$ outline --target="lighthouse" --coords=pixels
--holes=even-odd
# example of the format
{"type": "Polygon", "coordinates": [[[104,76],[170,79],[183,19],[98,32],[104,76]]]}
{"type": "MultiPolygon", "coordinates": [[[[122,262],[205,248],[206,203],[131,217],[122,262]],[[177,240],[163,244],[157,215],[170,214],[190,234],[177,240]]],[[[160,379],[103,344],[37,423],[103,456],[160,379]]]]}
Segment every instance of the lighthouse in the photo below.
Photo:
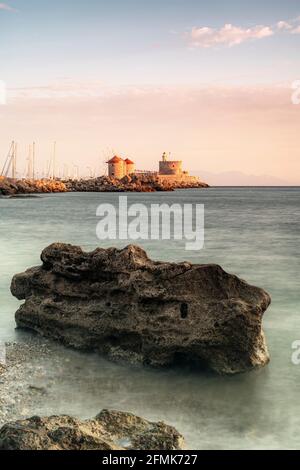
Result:
{"type": "Polygon", "coordinates": [[[182,161],[168,160],[166,152],[164,152],[161,160],[159,163],[159,175],[164,176],[182,176],[183,172],[182,167],[182,161]]]}

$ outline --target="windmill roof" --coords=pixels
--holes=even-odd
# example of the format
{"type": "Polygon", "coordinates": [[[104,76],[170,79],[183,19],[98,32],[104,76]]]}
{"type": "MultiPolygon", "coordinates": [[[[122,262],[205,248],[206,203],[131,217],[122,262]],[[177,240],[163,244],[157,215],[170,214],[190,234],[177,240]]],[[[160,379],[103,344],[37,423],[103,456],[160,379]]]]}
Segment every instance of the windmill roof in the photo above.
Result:
{"type": "Polygon", "coordinates": [[[118,163],[122,161],[122,159],[120,157],[116,156],[115,156],[106,163],[118,163]]]}

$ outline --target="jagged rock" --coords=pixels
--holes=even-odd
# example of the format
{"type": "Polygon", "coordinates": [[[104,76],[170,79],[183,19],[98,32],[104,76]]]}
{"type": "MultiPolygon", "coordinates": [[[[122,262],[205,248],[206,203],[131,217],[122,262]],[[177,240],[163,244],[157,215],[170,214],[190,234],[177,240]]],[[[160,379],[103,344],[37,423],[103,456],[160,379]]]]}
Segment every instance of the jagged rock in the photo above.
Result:
{"type": "Polygon", "coordinates": [[[161,422],[153,423],[129,413],[104,410],[92,420],[82,421],[69,416],[33,417],[29,419],[6,424],[0,429],[0,450],[181,450],[184,446],[184,439],[174,428],[161,422]]]}
{"type": "Polygon", "coordinates": [[[185,361],[208,367],[219,373],[238,373],[268,364],[269,358],[262,326],[262,317],[270,302],[270,297],[264,290],[250,285],[216,265],[194,265],[188,262],[178,263],[157,262],[150,260],[141,248],[131,245],[121,250],[113,248],[105,249],[99,248],[90,253],[83,252],[80,247],[57,243],[49,246],[41,254],[42,266],[32,268],[13,277],[11,291],[14,296],[26,301],[15,314],[18,327],[29,328],[43,335],[60,341],[64,344],[79,349],[97,351],[115,359],[123,359],[155,366],[163,366],[185,361]]]}

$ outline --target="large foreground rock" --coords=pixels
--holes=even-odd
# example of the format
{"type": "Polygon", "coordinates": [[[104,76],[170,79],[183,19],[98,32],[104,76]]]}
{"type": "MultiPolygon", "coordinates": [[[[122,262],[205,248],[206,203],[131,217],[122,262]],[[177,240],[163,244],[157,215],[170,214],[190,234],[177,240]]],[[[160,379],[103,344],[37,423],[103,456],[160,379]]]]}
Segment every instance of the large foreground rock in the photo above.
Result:
{"type": "Polygon", "coordinates": [[[104,410],[92,420],[82,421],[69,416],[33,417],[27,420],[18,421],[4,425],[0,431],[0,450],[129,450],[178,450],[184,447],[184,439],[174,428],[161,422],[153,423],[128,413],[104,410]]]}
{"type": "Polygon", "coordinates": [[[16,313],[16,322],[19,327],[29,328],[45,336],[56,339],[67,345],[80,349],[98,351],[116,359],[123,359],[158,366],[168,365],[184,361],[208,367],[220,373],[236,373],[263,366],[269,361],[262,325],[263,314],[270,303],[270,297],[264,290],[250,285],[216,265],[195,265],[186,263],[152,262],[141,248],[132,245],[120,250],[113,248],[96,250],[90,253],[83,252],[80,247],[63,244],[52,244],[41,253],[42,266],[29,269],[25,273],[16,275],[12,280],[11,291],[15,297],[26,300],[16,313]]]}

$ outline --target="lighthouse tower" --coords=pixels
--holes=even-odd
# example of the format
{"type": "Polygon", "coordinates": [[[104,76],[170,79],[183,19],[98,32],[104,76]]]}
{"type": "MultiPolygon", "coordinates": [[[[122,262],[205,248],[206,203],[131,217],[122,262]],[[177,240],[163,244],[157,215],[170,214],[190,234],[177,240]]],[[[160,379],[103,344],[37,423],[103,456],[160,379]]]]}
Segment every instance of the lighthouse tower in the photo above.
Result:
{"type": "Polygon", "coordinates": [[[181,176],[183,172],[182,169],[182,161],[168,160],[166,152],[164,152],[162,158],[162,159],[159,163],[159,173],[160,175],[169,176],[173,175],[174,176],[181,176]]]}

